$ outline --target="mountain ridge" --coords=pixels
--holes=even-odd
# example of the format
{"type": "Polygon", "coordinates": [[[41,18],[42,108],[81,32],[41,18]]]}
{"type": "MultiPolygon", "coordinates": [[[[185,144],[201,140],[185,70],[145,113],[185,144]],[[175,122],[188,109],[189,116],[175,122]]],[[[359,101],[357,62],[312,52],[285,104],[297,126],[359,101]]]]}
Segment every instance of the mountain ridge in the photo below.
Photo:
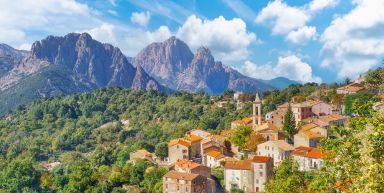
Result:
{"type": "Polygon", "coordinates": [[[263,92],[269,90],[275,89],[275,88],[259,80],[243,75],[237,71],[229,67],[224,65],[219,61],[215,61],[215,59],[208,48],[204,47],[198,48],[194,54],[192,52],[186,43],[173,36],[162,42],[155,42],[142,49],[133,60],[134,66],[140,66],[149,73],[148,74],[156,78],[159,82],[172,89],[179,90],[184,90],[194,92],[201,90],[214,95],[220,94],[226,90],[232,90],[248,92],[263,92]]]}

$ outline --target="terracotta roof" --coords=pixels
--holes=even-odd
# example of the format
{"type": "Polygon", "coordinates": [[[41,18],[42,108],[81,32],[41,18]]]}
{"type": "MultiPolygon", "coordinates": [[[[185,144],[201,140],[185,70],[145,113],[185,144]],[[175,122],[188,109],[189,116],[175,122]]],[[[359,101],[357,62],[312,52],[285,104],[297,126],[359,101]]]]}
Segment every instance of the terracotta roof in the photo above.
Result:
{"type": "Polygon", "coordinates": [[[305,131],[310,130],[316,127],[317,127],[317,125],[312,123],[307,124],[303,125],[300,129],[300,131],[305,131]]]}
{"type": "Polygon", "coordinates": [[[184,160],[177,161],[175,164],[175,165],[184,170],[188,169],[190,170],[197,167],[202,166],[201,164],[191,161],[183,159],[184,160]]]}
{"type": "Polygon", "coordinates": [[[258,132],[264,130],[269,129],[276,130],[276,132],[279,128],[279,127],[272,123],[266,122],[268,123],[265,123],[259,126],[256,126],[255,130],[258,132]]]}
{"type": "Polygon", "coordinates": [[[226,162],[225,166],[224,167],[225,169],[229,169],[244,170],[251,170],[252,168],[251,163],[252,165],[252,160],[241,160],[239,161],[233,161],[235,162],[230,161],[226,162]]]}
{"type": "Polygon", "coordinates": [[[165,178],[169,178],[183,180],[191,181],[200,176],[199,174],[189,173],[185,173],[174,171],[169,171],[168,173],[164,175],[165,178]]]}
{"type": "Polygon", "coordinates": [[[186,136],[185,139],[191,142],[195,142],[200,141],[204,138],[201,137],[196,135],[189,135],[191,136],[186,136]]]}
{"type": "Polygon", "coordinates": [[[263,163],[267,162],[271,160],[271,158],[266,156],[254,156],[252,160],[254,162],[263,163]]]}
{"type": "Polygon", "coordinates": [[[307,100],[309,101],[305,101],[300,103],[296,103],[292,104],[292,107],[296,107],[294,108],[301,107],[311,107],[319,103],[322,103],[319,101],[307,100]]]}
{"type": "Polygon", "coordinates": [[[285,151],[290,151],[294,150],[294,147],[283,140],[276,140],[272,141],[268,141],[264,143],[258,145],[269,144],[271,144],[277,146],[279,148],[284,150],[285,151]]]}
{"type": "Polygon", "coordinates": [[[217,157],[224,154],[220,153],[222,152],[215,151],[211,151],[207,153],[208,156],[216,158],[217,157]]]}
{"type": "Polygon", "coordinates": [[[309,130],[305,130],[307,131],[300,131],[298,134],[306,137],[310,139],[321,138],[322,138],[322,135],[319,134],[311,131],[309,130]]]}
{"type": "Polygon", "coordinates": [[[330,115],[321,116],[320,115],[319,120],[327,122],[336,121],[344,119],[345,119],[347,118],[341,115],[336,114],[332,114],[330,115]]]}
{"type": "Polygon", "coordinates": [[[307,155],[309,158],[320,159],[324,157],[324,151],[321,150],[317,148],[314,148],[310,151],[309,151],[307,155]]]}
{"type": "Polygon", "coordinates": [[[339,89],[348,91],[352,92],[356,92],[361,91],[365,89],[363,85],[359,83],[352,83],[343,87],[338,88],[339,90],[341,90],[339,89]]]}
{"type": "Polygon", "coordinates": [[[168,148],[169,147],[179,144],[182,145],[186,147],[190,147],[190,144],[187,142],[181,139],[173,139],[175,140],[171,140],[168,144],[168,148]]]}
{"type": "Polygon", "coordinates": [[[297,147],[292,153],[292,155],[302,156],[305,157],[317,159],[320,159],[324,157],[324,151],[321,150],[317,148],[308,147],[300,146],[301,147],[297,147]]]}

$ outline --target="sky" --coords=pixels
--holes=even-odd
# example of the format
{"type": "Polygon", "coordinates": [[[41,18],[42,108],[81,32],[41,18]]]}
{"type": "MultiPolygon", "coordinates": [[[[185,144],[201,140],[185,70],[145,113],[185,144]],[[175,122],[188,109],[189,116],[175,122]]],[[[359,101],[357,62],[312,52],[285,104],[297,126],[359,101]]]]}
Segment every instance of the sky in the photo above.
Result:
{"type": "Polygon", "coordinates": [[[15,48],[29,50],[33,42],[44,38],[49,35],[62,36],[71,32],[87,32],[96,40],[119,47],[127,56],[134,57],[139,51],[152,42],[161,42],[174,35],[188,44],[193,52],[201,46],[208,47],[216,59],[248,76],[263,79],[269,79],[282,76],[301,82],[340,82],[347,78],[355,78],[366,71],[383,65],[384,53],[384,0],[243,0],[183,0],[173,1],[163,0],[159,1],[139,0],[0,0],[0,42],[8,44],[15,48]]]}

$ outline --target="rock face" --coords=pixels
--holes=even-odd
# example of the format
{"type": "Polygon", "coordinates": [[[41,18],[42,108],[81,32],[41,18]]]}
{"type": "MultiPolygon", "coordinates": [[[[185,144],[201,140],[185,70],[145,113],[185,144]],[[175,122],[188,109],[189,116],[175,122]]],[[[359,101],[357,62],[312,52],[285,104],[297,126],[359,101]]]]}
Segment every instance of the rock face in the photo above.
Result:
{"type": "Polygon", "coordinates": [[[50,36],[43,40],[35,42],[32,46],[30,57],[46,61],[51,64],[64,65],[73,72],[75,76],[95,87],[103,87],[109,85],[113,85],[138,89],[145,89],[151,87],[158,90],[161,86],[138,67],[134,67],[122,53],[119,48],[114,47],[109,44],[103,44],[93,39],[90,35],[85,33],[81,34],[72,33],[62,37],[56,37],[50,36]]]}
{"type": "Polygon", "coordinates": [[[187,45],[182,41],[174,37],[172,37],[165,41],[160,43],[153,43],[142,50],[139,53],[133,60],[134,66],[140,66],[153,77],[157,79],[159,82],[168,87],[177,90],[185,90],[194,92],[202,90],[211,94],[219,94],[228,89],[239,91],[253,92],[257,91],[261,92],[272,89],[273,87],[261,81],[248,77],[247,77],[215,60],[208,48],[202,47],[197,50],[195,54],[193,54],[187,45]]]}
{"type": "Polygon", "coordinates": [[[89,35],[85,33],[82,34],[72,33],[62,37],[58,37],[50,36],[33,44],[30,52],[26,53],[11,49],[3,49],[0,46],[0,56],[12,56],[14,62],[6,62],[8,68],[0,74],[0,99],[2,103],[0,106],[0,115],[15,108],[19,105],[28,103],[38,98],[59,95],[66,95],[75,93],[88,91],[107,86],[118,86],[135,89],[151,89],[167,92],[171,90],[158,83],[155,79],[151,77],[140,67],[134,67],[122,53],[119,49],[109,44],[103,44],[95,40],[89,35]]]}
{"type": "Polygon", "coordinates": [[[23,58],[27,55],[28,55],[28,52],[26,51],[21,50],[17,50],[5,44],[1,44],[0,42],[0,76],[10,71],[13,67],[16,64],[23,58]]]}

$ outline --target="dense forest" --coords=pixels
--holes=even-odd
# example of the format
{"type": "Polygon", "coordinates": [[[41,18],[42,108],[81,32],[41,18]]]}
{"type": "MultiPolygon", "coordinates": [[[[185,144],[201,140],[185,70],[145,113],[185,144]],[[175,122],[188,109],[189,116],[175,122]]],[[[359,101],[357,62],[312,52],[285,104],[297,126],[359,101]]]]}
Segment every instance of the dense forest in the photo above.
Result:
{"type": "MultiPolygon", "coordinates": [[[[130,152],[144,148],[161,158],[167,156],[167,141],[182,136],[186,131],[196,128],[206,129],[213,133],[218,133],[229,128],[232,121],[251,115],[251,102],[247,102],[243,109],[237,111],[235,104],[231,103],[222,109],[214,104],[220,100],[229,100],[233,92],[229,91],[220,96],[210,96],[204,93],[191,94],[184,92],[177,92],[168,96],[155,91],[141,91],[125,89],[117,87],[108,87],[91,92],[69,96],[60,96],[38,100],[26,106],[19,106],[15,112],[0,118],[0,192],[150,192],[162,192],[162,177],[168,170],[158,167],[147,161],[141,160],[134,165],[128,162],[130,152]],[[43,163],[61,162],[61,164],[50,171],[43,168],[43,163]]],[[[357,118],[352,123],[351,129],[335,128],[335,132],[340,138],[323,141],[324,147],[333,150],[334,157],[341,156],[336,162],[329,162],[327,169],[316,174],[303,174],[296,171],[294,166],[287,163],[285,168],[279,168],[275,179],[268,186],[283,185],[282,180],[290,177],[291,173],[299,176],[293,185],[289,184],[276,191],[269,188],[270,192],[290,192],[288,188],[296,188],[300,190],[310,187],[326,192],[337,179],[343,183],[349,183],[357,178],[363,173],[369,173],[363,180],[370,180],[383,172],[383,116],[370,114],[365,117],[357,118]],[[367,123],[371,123],[370,131],[362,134],[367,123]],[[365,143],[365,153],[355,152],[365,143]],[[367,141],[357,140],[362,135],[367,135],[367,141]],[[369,161],[362,161],[362,156],[369,157],[369,161]],[[313,179],[313,183],[308,184],[308,179],[313,179]]],[[[263,97],[265,102],[264,112],[275,109],[277,105],[290,100],[292,96],[313,97],[321,97],[325,100],[333,100],[334,95],[312,96],[323,85],[311,84],[293,85],[284,90],[264,93],[263,97]]],[[[255,95],[249,94],[248,101],[252,101],[255,95]]],[[[364,188],[360,183],[355,188],[364,188]]],[[[371,186],[379,186],[372,181],[371,186]]],[[[333,89],[330,85],[326,89],[333,89]]]]}
{"type": "Polygon", "coordinates": [[[166,157],[167,143],[170,139],[179,137],[187,131],[197,127],[209,130],[215,133],[227,128],[232,120],[250,115],[250,107],[245,108],[241,111],[235,111],[235,105],[230,105],[225,108],[217,108],[209,95],[203,93],[195,94],[180,92],[167,96],[155,91],[140,91],[111,87],[97,90],[93,92],[71,96],[61,96],[39,100],[26,107],[20,106],[14,114],[7,115],[0,120],[0,191],[13,192],[122,192],[122,185],[135,185],[145,192],[161,192],[161,178],[166,171],[162,168],[153,167],[152,163],[142,161],[133,165],[126,162],[129,158],[129,153],[135,150],[143,148],[155,153],[160,157],[166,157]],[[50,173],[42,169],[41,164],[56,161],[63,163],[50,173]],[[130,124],[123,125],[120,120],[130,124]],[[146,172],[148,168],[152,168],[150,173],[146,172]]]}

